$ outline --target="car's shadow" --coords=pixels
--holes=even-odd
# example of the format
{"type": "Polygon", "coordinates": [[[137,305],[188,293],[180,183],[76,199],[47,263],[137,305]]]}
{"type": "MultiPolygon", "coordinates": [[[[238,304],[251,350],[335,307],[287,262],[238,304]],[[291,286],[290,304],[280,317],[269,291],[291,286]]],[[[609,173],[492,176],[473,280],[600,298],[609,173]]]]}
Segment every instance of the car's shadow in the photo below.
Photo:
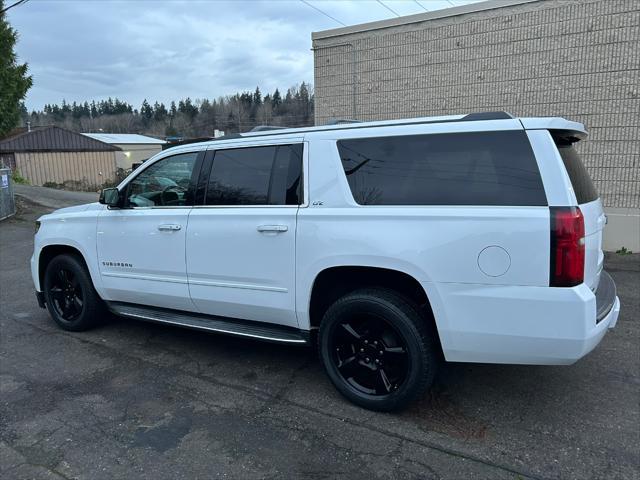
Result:
{"type": "MultiPolygon", "coordinates": [[[[174,364],[187,373],[259,389],[269,395],[276,395],[287,384],[292,389],[291,397],[295,403],[329,411],[354,412],[348,402],[336,393],[325,374],[318,358],[315,346],[298,346],[270,343],[238,337],[207,333],[155,323],[135,321],[116,317],[99,329],[100,333],[115,339],[122,337],[142,348],[150,358],[161,358],[164,364],[174,364]]],[[[572,390],[572,367],[556,367],[451,363],[443,362],[440,366],[434,385],[425,396],[400,413],[391,414],[399,420],[410,422],[425,430],[438,432],[455,438],[481,440],[488,434],[489,419],[508,422],[517,421],[532,408],[537,412],[557,408],[558,404],[567,400],[566,394],[572,390]]]]}

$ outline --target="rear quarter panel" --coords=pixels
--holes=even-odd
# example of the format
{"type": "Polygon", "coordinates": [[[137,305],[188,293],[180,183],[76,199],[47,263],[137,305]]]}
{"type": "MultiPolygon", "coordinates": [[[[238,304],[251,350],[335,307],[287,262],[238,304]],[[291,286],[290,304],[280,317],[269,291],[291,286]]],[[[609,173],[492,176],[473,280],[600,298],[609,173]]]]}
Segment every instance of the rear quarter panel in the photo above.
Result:
{"type": "MultiPolygon", "coordinates": [[[[322,270],[335,266],[369,266],[397,270],[411,275],[424,285],[430,298],[438,296],[437,283],[504,285],[547,286],[549,277],[549,211],[545,207],[372,207],[338,208],[311,207],[300,211],[298,217],[296,259],[297,271],[297,308],[300,328],[309,328],[308,307],[314,280],[322,270]],[[508,268],[502,275],[489,276],[479,268],[479,255],[488,247],[499,247],[508,253],[508,268]]],[[[445,322],[444,317],[435,320],[445,322]]]]}

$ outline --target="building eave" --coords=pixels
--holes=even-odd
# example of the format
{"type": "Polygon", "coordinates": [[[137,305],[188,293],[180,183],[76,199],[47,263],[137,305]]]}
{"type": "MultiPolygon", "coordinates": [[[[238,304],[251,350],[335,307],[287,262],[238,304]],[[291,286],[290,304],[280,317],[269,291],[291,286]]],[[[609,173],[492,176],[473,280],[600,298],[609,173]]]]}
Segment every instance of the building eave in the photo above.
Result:
{"type": "Polygon", "coordinates": [[[412,15],[404,16],[338,28],[315,32],[312,32],[312,41],[325,39],[363,32],[406,25],[472,13],[529,3],[538,2],[543,0],[488,0],[488,1],[464,5],[443,9],[412,15]]]}

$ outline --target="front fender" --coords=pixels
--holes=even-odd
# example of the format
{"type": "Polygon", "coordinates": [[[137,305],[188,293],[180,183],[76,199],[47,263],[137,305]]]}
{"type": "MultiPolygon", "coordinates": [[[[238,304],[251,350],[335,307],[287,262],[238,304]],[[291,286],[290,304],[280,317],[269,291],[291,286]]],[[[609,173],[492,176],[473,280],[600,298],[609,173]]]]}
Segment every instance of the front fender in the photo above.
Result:
{"type": "Polygon", "coordinates": [[[40,267],[42,252],[46,249],[52,247],[63,247],[75,250],[82,256],[86,264],[95,288],[99,295],[102,296],[102,284],[97,259],[96,240],[97,218],[94,212],[78,212],[59,217],[42,217],[42,224],[34,240],[34,251],[31,261],[31,271],[36,291],[43,291],[40,282],[40,267]]]}

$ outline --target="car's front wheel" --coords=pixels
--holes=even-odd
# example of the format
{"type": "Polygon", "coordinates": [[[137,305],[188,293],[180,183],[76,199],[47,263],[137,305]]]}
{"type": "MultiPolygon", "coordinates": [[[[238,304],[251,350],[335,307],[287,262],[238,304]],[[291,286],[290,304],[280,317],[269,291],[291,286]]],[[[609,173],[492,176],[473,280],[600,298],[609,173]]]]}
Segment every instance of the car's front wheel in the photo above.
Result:
{"type": "Polygon", "coordinates": [[[90,276],[81,260],[74,255],[62,254],[52,259],[47,266],[44,275],[43,289],[47,308],[51,316],[58,325],[65,330],[78,331],[89,329],[101,321],[106,316],[106,308],[93,286],[90,276]]]}
{"type": "Polygon", "coordinates": [[[438,360],[435,335],[414,304],[391,290],[370,288],[356,291],[341,298],[328,308],[321,323],[318,337],[320,356],[329,377],[337,389],[352,402],[369,409],[383,411],[399,410],[423,394],[432,384],[438,360]]]}

